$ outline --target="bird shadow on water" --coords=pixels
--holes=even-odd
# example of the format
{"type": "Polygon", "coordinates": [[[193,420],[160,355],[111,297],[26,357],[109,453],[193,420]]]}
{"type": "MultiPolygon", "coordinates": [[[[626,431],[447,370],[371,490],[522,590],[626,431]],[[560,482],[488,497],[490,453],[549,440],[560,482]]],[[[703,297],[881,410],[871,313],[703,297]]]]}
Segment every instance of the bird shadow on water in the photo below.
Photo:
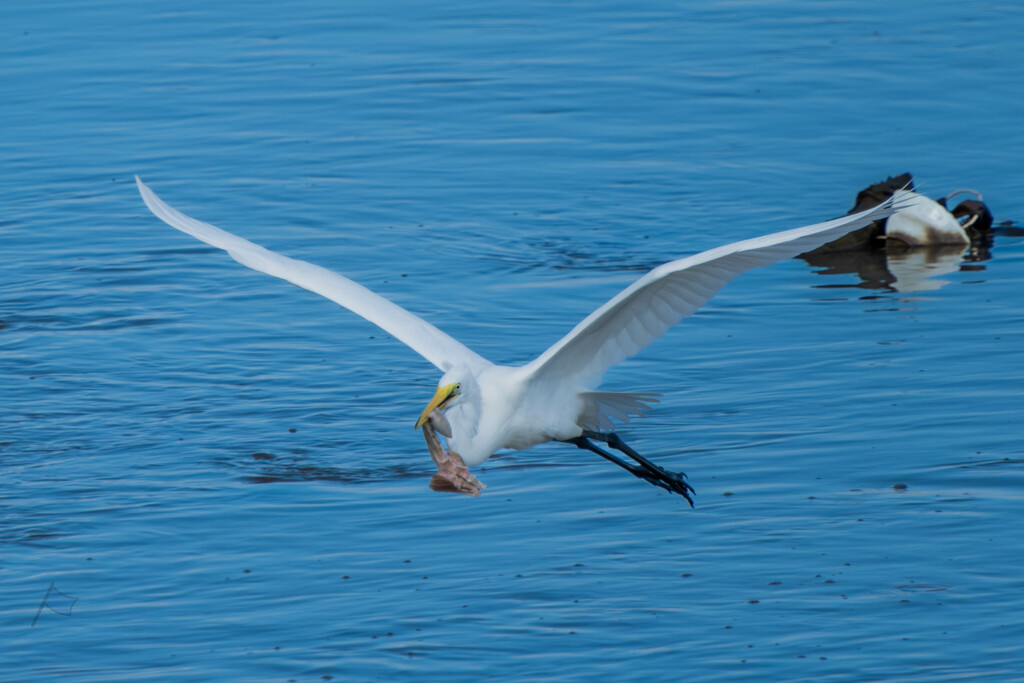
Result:
{"type": "MultiPolygon", "coordinates": [[[[383,467],[343,467],[315,464],[307,459],[306,451],[284,455],[275,455],[263,452],[253,453],[244,457],[221,457],[214,461],[217,465],[241,471],[238,478],[243,482],[253,484],[263,484],[319,481],[352,484],[380,483],[412,479],[421,479],[425,486],[437,472],[431,463],[399,464],[383,467]]],[[[524,469],[572,467],[572,463],[536,462],[525,462],[510,456],[499,466],[480,468],[481,473],[503,469],[524,469]]]]}
{"type": "Polygon", "coordinates": [[[216,464],[235,470],[242,470],[238,478],[245,483],[260,484],[319,481],[345,483],[377,483],[415,478],[429,479],[432,473],[430,467],[423,465],[408,465],[400,464],[387,467],[340,467],[317,464],[307,459],[304,453],[293,453],[286,455],[276,455],[258,451],[246,457],[223,457],[216,460],[216,464]]]}

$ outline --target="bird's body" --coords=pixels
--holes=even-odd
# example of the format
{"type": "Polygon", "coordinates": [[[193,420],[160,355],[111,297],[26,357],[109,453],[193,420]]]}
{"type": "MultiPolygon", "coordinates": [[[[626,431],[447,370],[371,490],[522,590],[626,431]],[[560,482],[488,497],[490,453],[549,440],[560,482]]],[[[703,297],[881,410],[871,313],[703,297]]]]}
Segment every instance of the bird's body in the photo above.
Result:
{"type": "Polygon", "coordinates": [[[895,199],[903,203],[901,210],[889,218],[886,223],[885,237],[911,247],[942,245],[968,245],[971,240],[960,223],[946,207],[927,197],[908,190],[897,190],[894,194],[895,199]]]}
{"type": "Polygon", "coordinates": [[[588,409],[593,410],[591,392],[584,387],[566,383],[555,383],[532,377],[528,368],[497,365],[489,365],[475,377],[465,366],[456,366],[441,382],[442,386],[455,382],[461,383],[464,400],[455,403],[445,412],[453,434],[448,440],[450,449],[458,453],[469,467],[479,465],[499,449],[524,450],[549,441],[563,441],[580,436],[584,428],[588,409]]]}
{"type": "Polygon", "coordinates": [[[435,395],[415,425],[422,428],[440,473],[461,492],[479,493],[479,485],[465,467],[478,465],[500,449],[523,450],[547,441],[564,441],[592,451],[648,481],[689,498],[692,490],[679,474],[668,472],[637,454],[612,432],[613,420],[624,421],[645,411],[656,394],[596,391],[606,369],[643,349],[672,326],[707,302],[720,288],[743,272],[806,252],[837,237],[892,214],[897,208],[893,199],[862,213],[724,246],[658,266],[608,301],[532,362],[518,367],[493,364],[429,323],[335,272],[272,252],[239,237],[188,217],[167,205],[137,178],[138,189],[151,212],[172,226],[226,252],[245,266],[279,277],[331,299],[384,329],[419,353],[444,373],[435,395]],[[592,444],[594,438],[627,455],[630,463],[592,444]],[[448,437],[448,453],[439,444],[436,431],[448,437]]]}

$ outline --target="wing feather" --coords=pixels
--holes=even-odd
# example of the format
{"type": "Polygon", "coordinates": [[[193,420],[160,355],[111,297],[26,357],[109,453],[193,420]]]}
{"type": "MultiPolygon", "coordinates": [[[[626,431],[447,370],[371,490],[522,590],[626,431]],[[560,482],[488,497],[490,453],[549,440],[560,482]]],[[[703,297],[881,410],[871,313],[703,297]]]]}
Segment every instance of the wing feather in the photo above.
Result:
{"type": "Polygon", "coordinates": [[[410,347],[441,370],[446,371],[456,364],[464,364],[475,370],[491,365],[488,361],[437,328],[399,306],[347,278],[319,266],[284,256],[208,224],[192,219],[166,204],[136,176],[138,188],[144,201],[153,214],[171,226],[210,245],[224,250],[238,262],[253,269],[285,280],[329,299],[373,323],[410,347]]]}
{"type": "Polygon", "coordinates": [[[575,382],[588,387],[596,387],[607,369],[644,348],[681,320],[701,307],[725,285],[746,271],[801,254],[895,212],[900,207],[893,197],[868,211],[817,224],[738,242],[664,264],[652,270],[588,316],[569,333],[525,367],[527,374],[535,379],[556,379],[575,382]]]}

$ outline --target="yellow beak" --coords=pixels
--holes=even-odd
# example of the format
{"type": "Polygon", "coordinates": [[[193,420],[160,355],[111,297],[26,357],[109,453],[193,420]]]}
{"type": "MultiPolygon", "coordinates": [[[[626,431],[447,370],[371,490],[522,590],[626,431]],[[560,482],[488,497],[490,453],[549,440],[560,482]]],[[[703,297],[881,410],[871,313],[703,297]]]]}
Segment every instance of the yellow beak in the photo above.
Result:
{"type": "Polygon", "coordinates": [[[453,383],[448,385],[438,388],[435,394],[424,410],[415,424],[415,428],[420,428],[427,420],[431,412],[436,409],[441,408],[451,399],[458,395],[457,391],[458,383],[453,383]]]}

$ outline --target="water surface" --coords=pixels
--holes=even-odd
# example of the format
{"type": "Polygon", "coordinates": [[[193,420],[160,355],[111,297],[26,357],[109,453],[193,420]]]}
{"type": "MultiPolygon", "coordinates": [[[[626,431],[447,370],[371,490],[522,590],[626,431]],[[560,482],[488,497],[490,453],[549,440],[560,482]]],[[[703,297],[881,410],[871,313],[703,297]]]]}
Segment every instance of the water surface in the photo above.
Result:
{"type": "Polygon", "coordinates": [[[1,8],[0,207],[0,670],[12,680],[327,680],[563,680],[998,679],[1024,675],[1022,380],[1024,239],[1010,230],[997,232],[989,254],[886,264],[898,283],[793,261],[747,275],[637,358],[608,373],[606,388],[662,392],[663,402],[621,434],[643,454],[688,474],[698,493],[696,509],[572,447],[549,445],[492,459],[477,473],[489,488],[478,500],[428,490],[432,464],[412,423],[434,390],[438,373],[403,345],[327,301],[246,269],[151,218],[131,183],[136,172],[178,208],[270,247],[339,270],[435,323],[495,362],[525,363],[647,269],[670,258],[845,213],[862,186],[910,170],[933,197],[967,185],[982,191],[998,221],[1024,218],[1020,165],[1024,11],[1011,4],[776,3],[640,4],[343,5],[313,0],[275,7],[241,4],[108,2],[46,2],[1,8]],[[49,584],[78,600],[69,616],[38,609],[49,584]]]}

